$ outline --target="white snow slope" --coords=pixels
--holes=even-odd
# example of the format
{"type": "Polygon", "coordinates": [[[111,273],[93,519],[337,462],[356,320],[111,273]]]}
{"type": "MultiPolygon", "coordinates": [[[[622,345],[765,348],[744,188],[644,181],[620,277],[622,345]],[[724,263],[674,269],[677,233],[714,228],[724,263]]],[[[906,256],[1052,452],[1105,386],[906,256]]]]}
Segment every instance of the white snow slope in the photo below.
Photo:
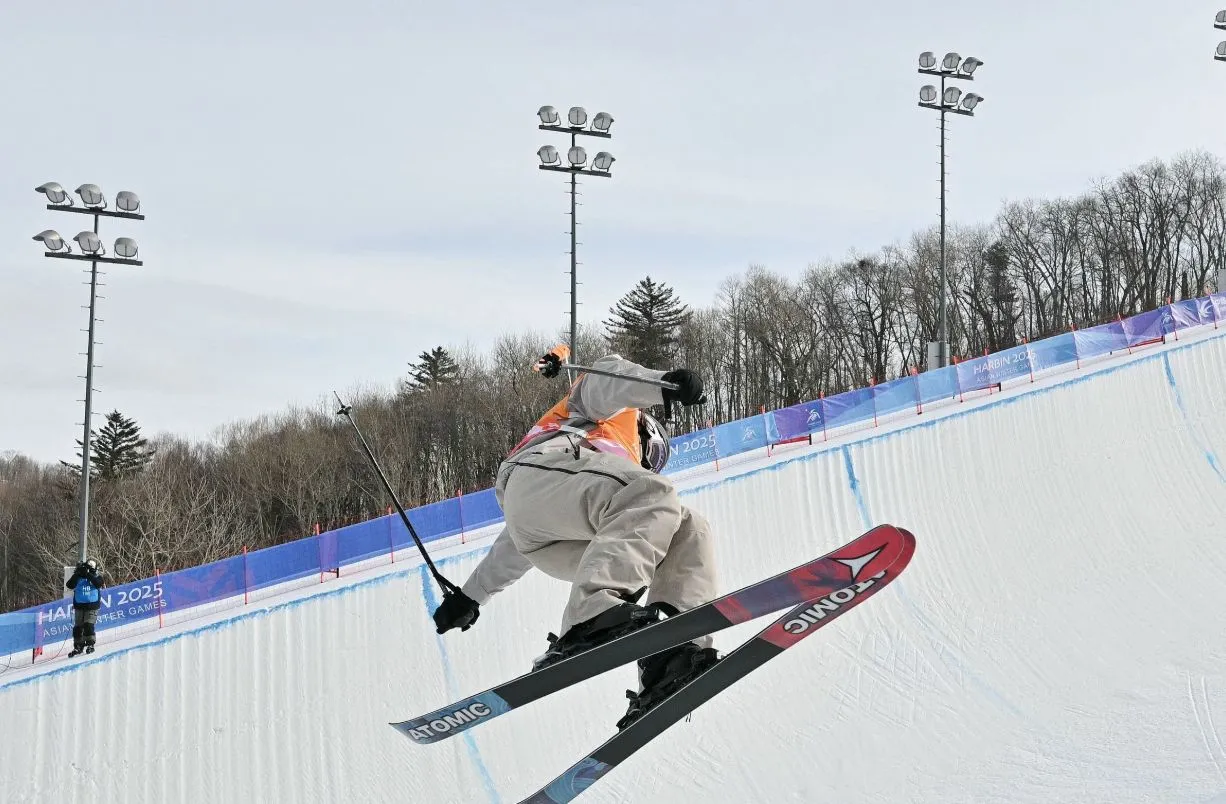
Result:
{"type": "MultiPolygon", "coordinates": [[[[581,802],[916,802],[947,804],[991,802],[1205,802],[1226,792],[1226,336],[1209,334],[901,423],[698,478],[685,489],[685,502],[709,516],[716,530],[723,583],[729,590],[824,553],[878,522],[892,522],[912,529],[919,541],[914,561],[897,583],[719,696],[608,775],[581,802]]],[[[611,734],[634,673],[625,667],[435,746],[416,746],[387,725],[523,672],[557,624],[567,588],[536,573],[491,602],[472,631],[436,636],[429,615],[437,594],[423,571],[400,564],[317,594],[136,644],[0,685],[0,789],[6,802],[363,802],[518,802],[611,734]]],[[[481,554],[474,551],[442,562],[445,572],[462,581],[481,554]]],[[[725,650],[766,624],[766,619],[725,632],[716,643],[725,650]]]]}

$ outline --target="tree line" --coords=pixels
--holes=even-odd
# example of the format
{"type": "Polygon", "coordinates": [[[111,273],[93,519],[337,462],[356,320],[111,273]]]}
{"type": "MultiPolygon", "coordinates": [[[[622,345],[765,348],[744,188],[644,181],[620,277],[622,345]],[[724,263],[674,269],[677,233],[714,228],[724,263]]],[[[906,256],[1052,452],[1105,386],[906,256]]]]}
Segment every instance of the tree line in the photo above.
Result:
{"type": "MultiPolygon", "coordinates": [[[[703,374],[709,403],[700,410],[685,410],[674,426],[679,433],[924,370],[925,345],[937,332],[940,269],[938,232],[934,227],[872,253],[812,264],[792,277],[757,264],[724,282],[712,304],[701,308],[685,304],[664,280],[643,278],[610,311],[606,321],[581,326],[577,353],[585,361],[612,350],[654,368],[689,367],[703,374]]],[[[1092,185],[1079,197],[1007,202],[991,222],[953,227],[946,237],[952,354],[970,356],[1137,313],[1212,290],[1223,261],[1226,216],[1223,164],[1209,153],[1188,153],[1169,162],[1154,161],[1092,185]]],[[[146,442],[134,420],[114,410],[94,441],[91,547],[113,582],[124,582],[264,547],[383,514],[389,502],[346,423],[322,397],[320,403],[226,425],[214,439],[197,443],[166,434],[146,442]]],[[[565,338],[560,331],[506,334],[486,353],[434,346],[420,353],[396,389],[366,389],[347,401],[404,505],[413,506],[490,486],[501,459],[565,389],[565,377],[548,381],[527,369],[547,346],[565,338]]],[[[78,462],[44,465],[10,452],[0,454],[0,611],[33,604],[60,595],[60,569],[76,552],[78,462]]]]}

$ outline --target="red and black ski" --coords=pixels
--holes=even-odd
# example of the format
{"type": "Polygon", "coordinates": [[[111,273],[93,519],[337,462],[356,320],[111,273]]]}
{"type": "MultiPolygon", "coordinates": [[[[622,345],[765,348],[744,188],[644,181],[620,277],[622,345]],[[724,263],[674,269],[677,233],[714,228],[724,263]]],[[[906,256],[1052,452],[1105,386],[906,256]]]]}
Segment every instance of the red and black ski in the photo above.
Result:
{"type": "Polygon", "coordinates": [[[879,591],[897,577],[909,563],[915,548],[915,540],[910,531],[883,525],[870,533],[889,531],[891,543],[872,555],[856,556],[850,545],[828,556],[841,567],[837,581],[825,593],[798,605],[753,638],[730,653],[711,668],[658,705],[520,804],[561,804],[572,801],[615,767],[689,713],[788,648],[879,591]]]}
{"type": "Polygon", "coordinates": [[[554,664],[416,718],[391,724],[419,745],[441,741],[519,707],[620,666],[747,621],[835,593],[842,593],[851,579],[870,569],[874,573],[907,561],[915,545],[912,536],[893,526],[882,524],[827,555],[554,664]]]}

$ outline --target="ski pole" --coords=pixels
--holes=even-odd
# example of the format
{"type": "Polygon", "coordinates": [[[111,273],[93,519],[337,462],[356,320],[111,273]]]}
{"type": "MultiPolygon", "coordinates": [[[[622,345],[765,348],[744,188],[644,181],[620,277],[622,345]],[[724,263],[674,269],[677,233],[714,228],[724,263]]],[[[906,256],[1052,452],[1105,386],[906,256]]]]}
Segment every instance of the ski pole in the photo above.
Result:
{"type": "Polygon", "coordinates": [[[671,390],[678,390],[680,385],[663,380],[636,376],[608,370],[598,369],[587,366],[563,363],[559,365],[561,369],[593,374],[652,385],[671,390]]]}
{"type": "Polygon", "coordinates": [[[413,539],[431,573],[443,591],[445,597],[455,593],[460,593],[460,588],[442,575],[433,562],[385,475],[351,413],[352,406],[345,404],[334,390],[340,408],[336,413],[346,417],[357,434],[364,452],[377,473],[385,489],[391,498],[399,515],[413,539]]]}

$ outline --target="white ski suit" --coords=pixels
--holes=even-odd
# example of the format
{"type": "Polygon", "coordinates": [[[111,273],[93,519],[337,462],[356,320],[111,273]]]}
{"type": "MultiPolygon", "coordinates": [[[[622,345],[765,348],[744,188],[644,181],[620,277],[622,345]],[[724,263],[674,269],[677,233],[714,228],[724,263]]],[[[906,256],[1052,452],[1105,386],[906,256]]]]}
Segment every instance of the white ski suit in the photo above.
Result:
{"type": "MultiPolygon", "coordinates": [[[[505,460],[498,471],[495,492],[506,518],[506,526],[461,590],[481,606],[524,575],[533,565],[550,576],[573,583],[559,635],[645,589],[650,593],[643,603],[665,602],[683,611],[712,599],[716,593],[716,569],[711,534],[707,520],[682,504],[669,478],[647,470],[622,450],[600,451],[575,430],[586,432],[623,411],[662,404],[660,387],[587,373],[573,384],[566,400],[569,416],[563,429],[550,431],[528,440],[505,460]]],[[[650,370],[612,354],[592,364],[596,368],[658,379],[664,372],[650,370]]],[[[709,637],[699,645],[709,647],[709,637]]]]}

